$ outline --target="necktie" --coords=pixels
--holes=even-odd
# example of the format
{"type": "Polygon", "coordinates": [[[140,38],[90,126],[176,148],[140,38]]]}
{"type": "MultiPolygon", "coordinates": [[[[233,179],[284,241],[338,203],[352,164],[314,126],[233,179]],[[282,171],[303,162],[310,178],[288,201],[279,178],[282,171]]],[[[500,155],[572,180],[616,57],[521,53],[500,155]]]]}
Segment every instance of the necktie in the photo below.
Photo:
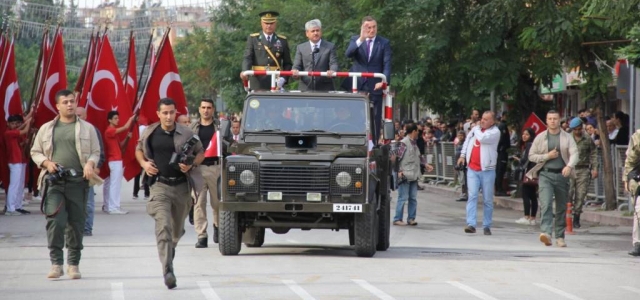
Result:
{"type": "Polygon", "coordinates": [[[267,36],[267,39],[268,43],[271,43],[271,36],[267,36]]]}
{"type": "Polygon", "coordinates": [[[316,43],[313,48],[313,52],[312,50],[314,62],[317,64],[318,60],[318,55],[317,55],[319,51],[318,45],[316,43]]]}
{"type": "Polygon", "coordinates": [[[367,54],[368,60],[370,59],[371,51],[371,41],[372,41],[371,39],[367,39],[367,52],[366,50],[367,54]]]}

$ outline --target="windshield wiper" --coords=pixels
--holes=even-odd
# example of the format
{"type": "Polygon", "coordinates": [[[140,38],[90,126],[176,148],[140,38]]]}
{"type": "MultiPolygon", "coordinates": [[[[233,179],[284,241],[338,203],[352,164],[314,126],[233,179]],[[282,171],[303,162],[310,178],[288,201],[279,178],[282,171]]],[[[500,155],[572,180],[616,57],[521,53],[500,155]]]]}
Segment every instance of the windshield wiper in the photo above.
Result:
{"type": "Polygon", "coordinates": [[[282,131],[281,129],[275,128],[277,129],[266,129],[258,130],[246,131],[244,132],[255,133],[262,133],[273,132],[284,133],[288,133],[288,131],[282,131]]]}
{"type": "Polygon", "coordinates": [[[310,129],[312,130],[301,131],[301,133],[326,133],[340,137],[342,134],[341,133],[329,131],[321,129],[310,129]]]}

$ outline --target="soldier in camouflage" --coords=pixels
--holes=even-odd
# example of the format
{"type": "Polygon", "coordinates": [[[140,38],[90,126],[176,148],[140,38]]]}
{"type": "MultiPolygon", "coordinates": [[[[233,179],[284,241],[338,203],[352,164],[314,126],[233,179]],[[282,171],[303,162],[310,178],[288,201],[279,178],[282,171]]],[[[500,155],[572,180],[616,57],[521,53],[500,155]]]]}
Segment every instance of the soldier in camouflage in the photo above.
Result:
{"type": "Polygon", "coordinates": [[[634,216],[632,236],[633,249],[628,254],[636,257],[640,256],[640,222],[638,214],[640,214],[640,201],[637,201],[637,197],[638,182],[633,179],[629,180],[628,175],[635,169],[637,170],[640,165],[640,130],[637,130],[632,136],[627,148],[626,157],[624,168],[623,181],[624,181],[625,189],[630,192],[632,199],[631,204],[634,205],[634,216]]]}
{"type": "Polygon", "coordinates": [[[582,120],[576,117],[571,120],[569,127],[572,132],[573,137],[578,149],[579,157],[579,161],[575,168],[575,175],[570,178],[570,190],[569,197],[574,207],[573,228],[581,228],[580,220],[580,216],[589,185],[592,178],[597,178],[598,174],[598,169],[597,148],[591,138],[584,133],[582,120]]]}
{"type": "MultiPolygon", "coordinates": [[[[277,22],[278,13],[274,11],[266,11],[259,14],[261,20],[262,32],[250,34],[247,40],[242,65],[242,70],[267,71],[290,71],[292,67],[289,45],[286,36],[275,33],[277,22]]],[[[252,76],[250,79],[250,88],[253,90],[271,90],[271,76],[252,76]]],[[[278,88],[282,88],[288,79],[284,77],[279,77],[276,83],[278,88]]],[[[247,81],[249,78],[241,73],[240,78],[247,81]]]]}

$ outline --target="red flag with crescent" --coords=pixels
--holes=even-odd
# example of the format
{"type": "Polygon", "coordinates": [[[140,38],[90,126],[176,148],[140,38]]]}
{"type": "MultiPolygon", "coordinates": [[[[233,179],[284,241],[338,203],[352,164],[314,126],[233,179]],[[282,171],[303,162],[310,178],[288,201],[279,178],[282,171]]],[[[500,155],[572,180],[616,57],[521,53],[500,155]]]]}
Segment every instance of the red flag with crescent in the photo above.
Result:
{"type": "Polygon", "coordinates": [[[219,131],[215,131],[210,142],[209,143],[204,153],[205,157],[220,157],[222,156],[221,151],[222,150],[221,141],[218,137],[219,137],[219,131]]]}
{"type": "Polygon", "coordinates": [[[36,109],[34,126],[37,128],[41,127],[43,124],[54,119],[58,115],[58,111],[56,107],[55,94],[59,91],[67,88],[67,83],[65,59],[63,39],[61,31],[57,31],[54,40],[49,59],[47,61],[42,83],[43,85],[40,90],[38,105],[36,109]]]}
{"type": "MultiPolygon", "coordinates": [[[[87,103],[86,108],[87,116],[87,120],[97,128],[104,135],[105,131],[109,125],[107,118],[110,111],[115,110],[119,111],[119,116],[121,123],[118,125],[121,126],[132,116],[131,105],[124,90],[117,64],[108,36],[105,36],[96,63],[91,85],[87,95],[87,103]]],[[[109,177],[109,171],[108,164],[104,163],[101,169],[100,176],[104,178],[109,177]]],[[[103,146],[107,147],[106,142],[103,146]]]]}
{"type": "Polygon", "coordinates": [[[547,128],[545,124],[535,113],[531,113],[529,117],[523,126],[523,128],[532,128],[535,132],[536,135],[546,130],[547,128]]]}
{"type": "MultiPolygon", "coordinates": [[[[135,41],[133,35],[130,40],[129,51],[128,68],[123,81],[124,88],[126,93],[126,97],[119,97],[118,100],[126,100],[126,102],[118,103],[118,111],[120,116],[121,124],[122,125],[132,116],[138,87],[137,82],[135,48],[135,41]]],[[[131,131],[128,130],[120,134],[120,139],[125,139],[129,131],[132,135],[123,151],[123,157],[124,177],[127,182],[140,173],[141,168],[135,157],[135,149],[139,136],[139,131],[136,123],[131,125],[135,128],[131,131]]]]}
{"type": "Polygon", "coordinates": [[[157,57],[144,92],[139,103],[141,119],[146,119],[147,123],[143,125],[147,125],[160,121],[156,114],[157,108],[157,102],[163,98],[172,98],[175,102],[178,115],[188,114],[187,103],[178,69],[169,39],[165,37],[157,54],[157,57]]]}
{"type": "Polygon", "coordinates": [[[22,115],[23,111],[16,69],[15,60],[14,40],[13,37],[5,51],[5,62],[3,63],[4,67],[2,69],[0,79],[0,92],[3,96],[1,100],[3,105],[0,108],[0,116],[3,116],[5,122],[9,116],[18,114],[22,115]]]}

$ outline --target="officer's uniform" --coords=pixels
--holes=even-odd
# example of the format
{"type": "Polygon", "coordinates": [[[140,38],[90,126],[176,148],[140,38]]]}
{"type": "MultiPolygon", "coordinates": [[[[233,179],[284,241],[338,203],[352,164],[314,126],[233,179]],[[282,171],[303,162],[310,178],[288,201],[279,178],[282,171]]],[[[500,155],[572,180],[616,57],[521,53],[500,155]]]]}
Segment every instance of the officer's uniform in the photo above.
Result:
{"type": "MultiPolygon", "coordinates": [[[[166,168],[169,162],[166,155],[170,157],[173,152],[180,153],[182,146],[195,134],[187,127],[176,122],[174,132],[165,132],[157,122],[147,127],[140,138],[136,150],[143,152],[146,161],[154,161],[159,171],[156,177],[156,181],[150,188],[150,198],[147,204],[147,212],[155,221],[155,230],[158,252],[164,274],[173,273],[172,261],[175,254],[175,249],[180,239],[184,234],[184,222],[193,204],[191,199],[190,192],[193,187],[189,184],[188,175],[177,170],[178,173],[166,168]],[[173,140],[173,146],[164,144],[162,148],[157,144],[160,140],[164,142],[173,140]]],[[[197,142],[191,151],[193,156],[203,152],[202,142],[197,142]]]]}
{"type": "Polygon", "coordinates": [[[640,130],[637,130],[632,136],[629,142],[626,154],[626,158],[624,166],[623,181],[628,184],[632,201],[629,203],[634,206],[633,227],[632,236],[633,250],[628,254],[635,256],[640,256],[640,220],[639,216],[640,212],[640,201],[633,198],[638,187],[638,183],[634,180],[628,181],[627,175],[640,164],[640,130]]]}
{"type": "MultiPolygon", "coordinates": [[[[579,140],[574,137],[579,155],[579,160],[575,168],[575,176],[572,176],[570,182],[570,191],[569,198],[574,206],[574,224],[579,225],[580,215],[582,211],[583,204],[586,197],[589,184],[591,180],[591,170],[598,170],[597,148],[591,138],[587,135],[583,133],[582,137],[579,140]]],[[[583,124],[579,118],[574,118],[570,123],[570,130],[583,124]]]]}
{"type": "MultiPolygon", "coordinates": [[[[274,71],[290,71],[292,67],[292,62],[287,38],[274,32],[271,36],[269,41],[264,32],[252,33],[247,39],[242,66],[242,70],[252,70],[261,71],[265,70],[274,71]]],[[[271,76],[250,76],[250,88],[253,90],[271,90],[271,76]]],[[[275,23],[277,20],[278,13],[271,11],[260,13],[262,23],[275,23]]]]}

